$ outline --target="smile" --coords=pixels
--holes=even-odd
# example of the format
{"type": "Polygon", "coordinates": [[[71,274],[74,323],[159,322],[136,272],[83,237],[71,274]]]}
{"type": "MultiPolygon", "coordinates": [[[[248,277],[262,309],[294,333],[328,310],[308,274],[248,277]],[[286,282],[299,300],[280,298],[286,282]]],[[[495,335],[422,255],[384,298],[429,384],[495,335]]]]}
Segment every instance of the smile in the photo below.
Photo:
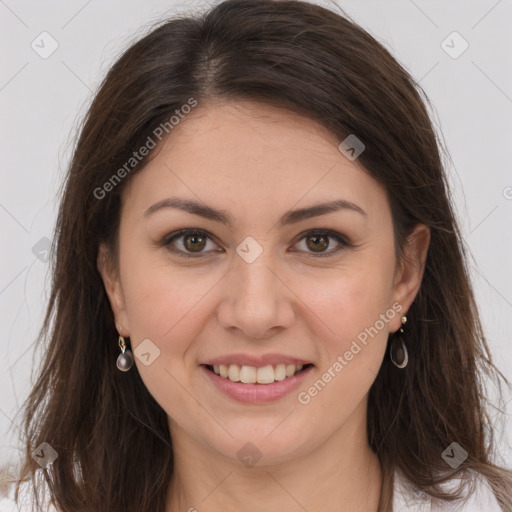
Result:
{"type": "Polygon", "coordinates": [[[204,364],[200,366],[208,380],[217,391],[235,401],[247,404],[270,404],[290,394],[299,387],[309,373],[315,369],[314,364],[282,364],[255,366],[233,364],[225,365],[216,365],[204,364]]]}
{"type": "Polygon", "coordinates": [[[223,378],[228,379],[232,382],[239,382],[247,384],[273,384],[271,383],[282,381],[299,373],[306,367],[311,365],[280,364],[274,365],[268,365],[261,367],[234,364],[226,365],[222,364],[218,365],[206,365],[208,369],[223,378]]]}

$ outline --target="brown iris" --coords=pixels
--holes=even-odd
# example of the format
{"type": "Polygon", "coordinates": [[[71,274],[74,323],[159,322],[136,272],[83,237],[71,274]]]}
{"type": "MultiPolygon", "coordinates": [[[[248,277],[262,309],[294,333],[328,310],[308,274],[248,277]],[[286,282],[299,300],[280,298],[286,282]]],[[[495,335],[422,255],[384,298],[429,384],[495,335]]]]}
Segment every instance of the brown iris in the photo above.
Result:
{"type": "Polygon", "coordinates": [[[206,243],[206,237],[200,234],[189,234],[184,236],[184,244],[187,250],[194,252],[200,252],[204,247],[206,243]]]}
{"type": "Polygon", "coordinates": [[[321,252],[321,250],[325,249],[329,246],[328,237],[324,235],[311,235],[313,236],[308,236],[306,242],[309,248],[317,252],[321,252]],[[312,240],[314,240],[312,244],[308,243],[312,240]]]}

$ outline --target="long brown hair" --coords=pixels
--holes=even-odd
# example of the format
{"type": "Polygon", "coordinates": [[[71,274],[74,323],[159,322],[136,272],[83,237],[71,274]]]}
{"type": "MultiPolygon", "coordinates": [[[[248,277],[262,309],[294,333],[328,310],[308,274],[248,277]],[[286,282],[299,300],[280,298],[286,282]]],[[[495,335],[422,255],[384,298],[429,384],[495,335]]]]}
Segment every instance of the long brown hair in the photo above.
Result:
{"type": "Polygon", "coordinates": [[[143,169],[151,152],[125,173],[118,172],[161,125],[192,98],[201,106],[212,100],[254,100],[286,108],[320,122],[341,140],[353,133],[367,146],[358,160],[387,191],[393,217],[397,262],[402,258],[407,236],[418,222],[426,224],[432,232],[422,285],[408,313],[406,342],[411,358],[408,366],[401,371],[385,360],[368,396],[368,442],[382,463],[383,483],[379,511],[391,509],[394,470],[399,469],[421,490],[444,499],[456,499],[457,493],[443,493],[438,484],[458,474],[468,477],[472,469],[487,477],[503,507],[512,507],[512,473],[492,462],[493,440],[486,402],[485,379],[506,380],[493,363],[482,329],[468,273],[468,258],[451,205],[440,145],[427,111],[428,99],[415,81],[381,44],[343,14],[297,0],[228,0],[197,16],[182,15],[163,22],[126,50],[105,77],[81,125],[63,191],[51,255],[53,277],[51,294],[39,342],[48,341],[38,378],[24,408],[26,455],[20,478],[30,477],[35,489],[46,485],[56,506],[68,512],[114,511],[163,512],[167,490],[173,471],[173,452],[166,414],[151,396],[135,368],[125,375],[116,369],[117,333],[110,305],[96,263],[99,244],[105,241],[116,255],[121,193],[132,176],[143,169]],[[43,471],[31,457],[31,452],[45,441],[59,454],[57,460],[43,471]],[[465,449],[469,458],[453,471],[440,455],[454,441],[465,449]],[[123,176],[112,185],[113,175],[123,176]]]}

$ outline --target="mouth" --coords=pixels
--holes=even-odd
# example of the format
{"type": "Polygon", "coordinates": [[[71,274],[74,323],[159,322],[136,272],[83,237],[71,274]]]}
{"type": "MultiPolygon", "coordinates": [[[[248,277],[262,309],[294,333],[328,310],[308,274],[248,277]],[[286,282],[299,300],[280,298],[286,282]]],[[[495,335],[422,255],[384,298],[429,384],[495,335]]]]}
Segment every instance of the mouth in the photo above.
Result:
{"type": "MultiPolygon", "coordinates": [[[[223,395],[237,402],[249,405],[258,405],[271,404],[288,396],[302,384],[314,370],[315,365],[310,363],[302,364],[292,364],[291,360],[286,363],[270,364],[263,366],[254,366],[234,364],[201,364],[200,367],[212,386],[223,395]]],[[[218,360],[211,363],[222,362],[218,360]]]]}
{"type": "Polygon", "coordinates": [[[269,385],[289,379],[308,371],[314,365],[310,363],[305,365],[301,364],[286,364],[267,365],[258,367],[254,366],[233,364],[227,364],[203,365],[207,370],[221,378],[234,383],[249,384],[269,385]]]}

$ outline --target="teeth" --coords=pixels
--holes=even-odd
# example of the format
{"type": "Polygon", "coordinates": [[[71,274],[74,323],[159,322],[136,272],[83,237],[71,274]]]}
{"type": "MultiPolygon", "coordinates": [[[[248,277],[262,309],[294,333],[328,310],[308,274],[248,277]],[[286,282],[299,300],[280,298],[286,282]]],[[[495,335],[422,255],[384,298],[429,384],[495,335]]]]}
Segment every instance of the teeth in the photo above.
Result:
{"type": "Polygon", "coordinates": [[[286,365],[282,364],[276,365],[276,366],[274,370],[274,380],[278,381],[282,381],[283,380],[287,377],[286,372],[286,365]]]}
{"type": "Polygon", "coordinates": [[[228,371],[228,379],[234,382],[238,382],[240,379],[240,367],[237,365],[230,365],[228,371]]]}
{"type": "Polygon", "coordinates": [[[257,375],[257,370],[255,367],[247,366],[242,366],[239,373],[240,381],[244,383],[256,383],[257,375]]]}
{"type": "Polygon", "coordinates": [[[256,377],[256,381],[261,384],[266,384],[273,383],[275,379],[275,372],[271,364],[267,366],[263,367],[257,369],[256,377]]]}
{"type": "Polygon", "coordinates": [[[213,365],[213,370],[216,374],[235,382],[249,383],[270,384],[276,381],[281,381],[296,374],[303,369],[303,365],[291,365],[279,364],[274,366],[270,365],[262,367],[231,365],[222,365],[213,365]]]}

